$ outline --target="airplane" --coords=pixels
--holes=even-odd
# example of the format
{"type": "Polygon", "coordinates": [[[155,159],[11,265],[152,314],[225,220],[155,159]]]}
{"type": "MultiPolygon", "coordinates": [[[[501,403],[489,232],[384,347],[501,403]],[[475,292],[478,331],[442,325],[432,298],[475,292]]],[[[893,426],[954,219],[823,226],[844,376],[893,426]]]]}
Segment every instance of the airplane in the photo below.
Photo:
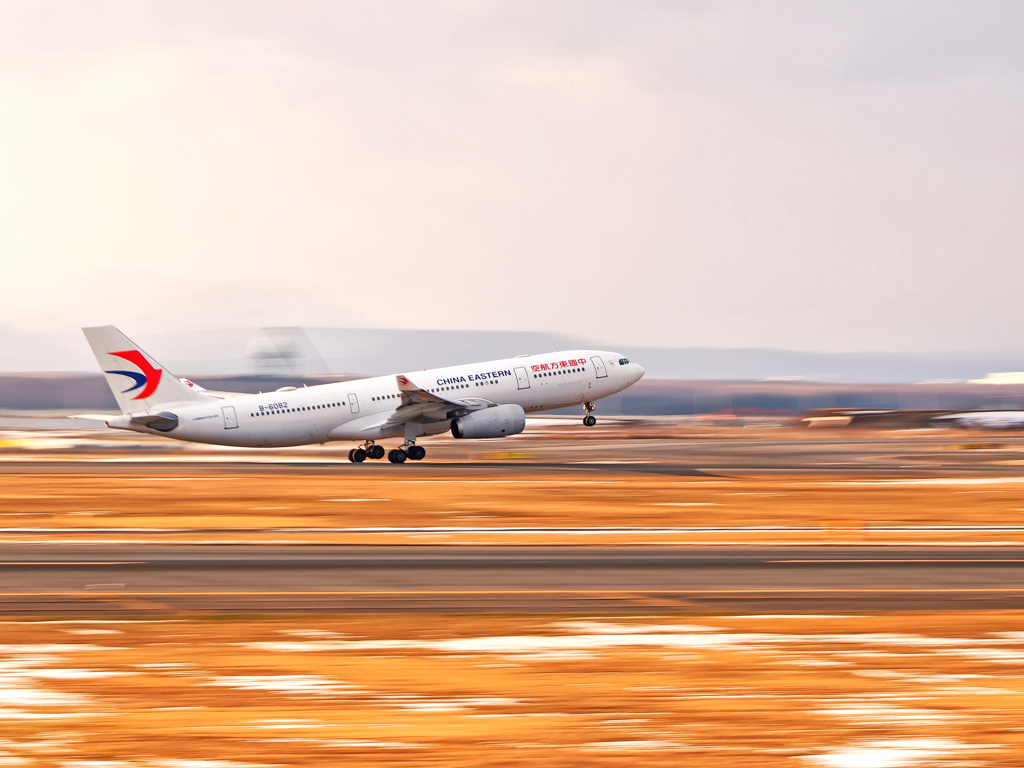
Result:
{"type": "Polygon", "coordinates": [[[1017,429],[1024,428],[1024,411],[1016,410],[991,410],[987,411],[967,411],[938,416],[931,420],[937,426],[951,426],[965,428],[990,429],[1017,429]]]}
{"type": "Polygon", "coordinates": [[[244,447],[282,447],[342,441],[358,442],[347,456],[355,463],[386,457],[395,464],[424,459],[427,450],[416,442],[419,437],[449,432],[457,439],[506,438],[524,431],[526,414],[583,404],[585,409],[584,426],[595,426],[595,401],[626,389],[644,376],[644,368],[617,353],[594,350],[554,352],[398,374],[255,394],[212,392],[174,376],[114,326],[82,328],[122,412],[116,416],[88,414],[76,416],[101,420],[109,427],[200,443],[244,447]],[[379,440],[402,438],[401,446],[386,452],[379,440]]]}

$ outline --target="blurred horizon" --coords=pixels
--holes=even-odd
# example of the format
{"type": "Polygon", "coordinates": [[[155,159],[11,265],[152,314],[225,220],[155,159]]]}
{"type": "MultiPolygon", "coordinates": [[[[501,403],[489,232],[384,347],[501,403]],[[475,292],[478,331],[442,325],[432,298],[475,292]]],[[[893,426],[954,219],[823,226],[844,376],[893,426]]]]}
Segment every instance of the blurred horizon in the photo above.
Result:
{"type": "MultiPolygon", "coordinates": [[[[170,371],[183,376],[263,375],[284,376],[323,375],[378,375],[538,353],[552,349],[592,348],[620,352],[640,362],[647,371],[647,379],[702,380],[784,380],[847,383],[902,383],[974,381],[998,372],[1024,371],[1024,354],[982,352],[900,354],[879,352],[843,353],[779,349],[617,346],[603,341],[554,333],[515,331],[297,327],[188,330],[134,336],[129,329],[127,334],[170,371]]],[[[51,334],[27,332],[0,325],[0,373],[65,372],[97,373],[97,365],[82,334],[51,334]]]]}

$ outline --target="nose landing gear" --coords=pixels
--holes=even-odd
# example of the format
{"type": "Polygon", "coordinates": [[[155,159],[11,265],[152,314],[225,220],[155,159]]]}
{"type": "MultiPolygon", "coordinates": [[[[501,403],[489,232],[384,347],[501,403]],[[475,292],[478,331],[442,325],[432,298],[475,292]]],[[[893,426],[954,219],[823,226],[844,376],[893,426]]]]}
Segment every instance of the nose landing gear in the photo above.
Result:
{"type": "Polygon", "coordinates": [[[583,424],[588,427],[592,427],[596,425],[597,421],[596,418],[591,414],[595,407],[595,403],[592,401],[584,403],[584,406],[586,410],[586,414],[583,420],[583,424]]]}

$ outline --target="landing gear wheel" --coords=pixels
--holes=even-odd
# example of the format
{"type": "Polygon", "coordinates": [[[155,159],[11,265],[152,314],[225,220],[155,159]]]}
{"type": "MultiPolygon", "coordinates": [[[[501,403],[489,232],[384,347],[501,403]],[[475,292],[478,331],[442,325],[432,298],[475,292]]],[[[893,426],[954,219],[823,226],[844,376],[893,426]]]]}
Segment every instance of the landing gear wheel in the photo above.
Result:
{"type": "Polygon", "coordinates": [[[417,445],[410,445],[406,452],[409,459],[415,461],[422,460],[426,454],[425,448],[417,445]]]}
{"type": "Polygon", "coordinates": [[[400,464],[405,462],[407,458],[406,452],[400,449],[392,449],[388,454],[388,460],[394,464],[400,464]]]}
{"type": "Polygon", "coordinates": [[[385,450],[383,446],[377,445],[373,445],[368,448],[366,452],[369,458],[377,460],[384,458],[385,454],[385,450]]]}
{"type": "Polygon", "coordinates": [[[588,427],[592,427],[596,425],[597,421],[593,415],[587,414],[583,420],[583,424],[588,427]]]}
{"type": "Polygon", "coordinates": [[[364,461],[367,457],[366,451],[360,448],[354,448],[349,453],[349,461],[356,463],[360,463],[364,461]]]}

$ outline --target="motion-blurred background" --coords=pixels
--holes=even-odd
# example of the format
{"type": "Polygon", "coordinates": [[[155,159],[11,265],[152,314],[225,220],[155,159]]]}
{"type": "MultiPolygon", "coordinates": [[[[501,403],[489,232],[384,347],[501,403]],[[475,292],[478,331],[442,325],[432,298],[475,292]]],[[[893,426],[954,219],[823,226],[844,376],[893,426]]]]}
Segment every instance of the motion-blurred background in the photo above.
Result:
{"type": "Polygon", "coordinates": [[[1024,4],[1013,0],[557,0],[92,0],[2,0],[0,25],[0,765],[48,768],[272,768],[278,766],[686,766],[849,768],[943,765],[1019,768],[1024,750],[1024,434],[980,430],[1024,425],[1024,4]],[[429,439],[428,461],[349,463],[339,442],[274,450],[197,445],[64,417],[116,407],[79,328],[113,323],[170,371],[216,391],[250,392],[583,346],[617,351],[644,366],[646,378],[599,405],[597,426],[548,413],[508,440],[429,439]]]}
{"type": "Polygon", "coordinates": [[[250,373],[261,358],[256,328],[302,327],[331,372],[378,372],[537,350],[583,338],[640,358],[653,379],[751,379],[799,376],[815,381],[900,382],[982,378],[989,372],[1024,370],[1022,319],[1024,154],[1020,124],[1024,101],[1024,8],[1013,2],[708,3],[700,2],[435,3],[103,2],[86,6],[44,0],[0,5],[0,255],[0,371],[93,370],[76,328],[114,322],[181,375],[250,373]]]}
{"type": "MultiPolygon", "coordinates": [[[[734,416],[740,419],[786,419],[819,409],[1020,410],[1024,402],[1024,356],[1010,353],[882,354],[800,352],[763,349],[681,348],[626,346],[618,350],[644,365],[648,374],[639,384],[600,403],[605,415],[694,416],[734,416]]],[[[171,331],[137,339],[169,369],[210,389],[246,392],[269,391],[282,386],[296,386],[566,348],[608,348],[602,341],[541,332],[398,329],[348,329],[277,327],[258,329],[171,331]]],[[[0,402],[7,417],[16,417],[19,412],[116,410],[116,405],[80,334],[46,335],[9,330],[4,334],[5,352],[0,379],[0,402]]]]}

